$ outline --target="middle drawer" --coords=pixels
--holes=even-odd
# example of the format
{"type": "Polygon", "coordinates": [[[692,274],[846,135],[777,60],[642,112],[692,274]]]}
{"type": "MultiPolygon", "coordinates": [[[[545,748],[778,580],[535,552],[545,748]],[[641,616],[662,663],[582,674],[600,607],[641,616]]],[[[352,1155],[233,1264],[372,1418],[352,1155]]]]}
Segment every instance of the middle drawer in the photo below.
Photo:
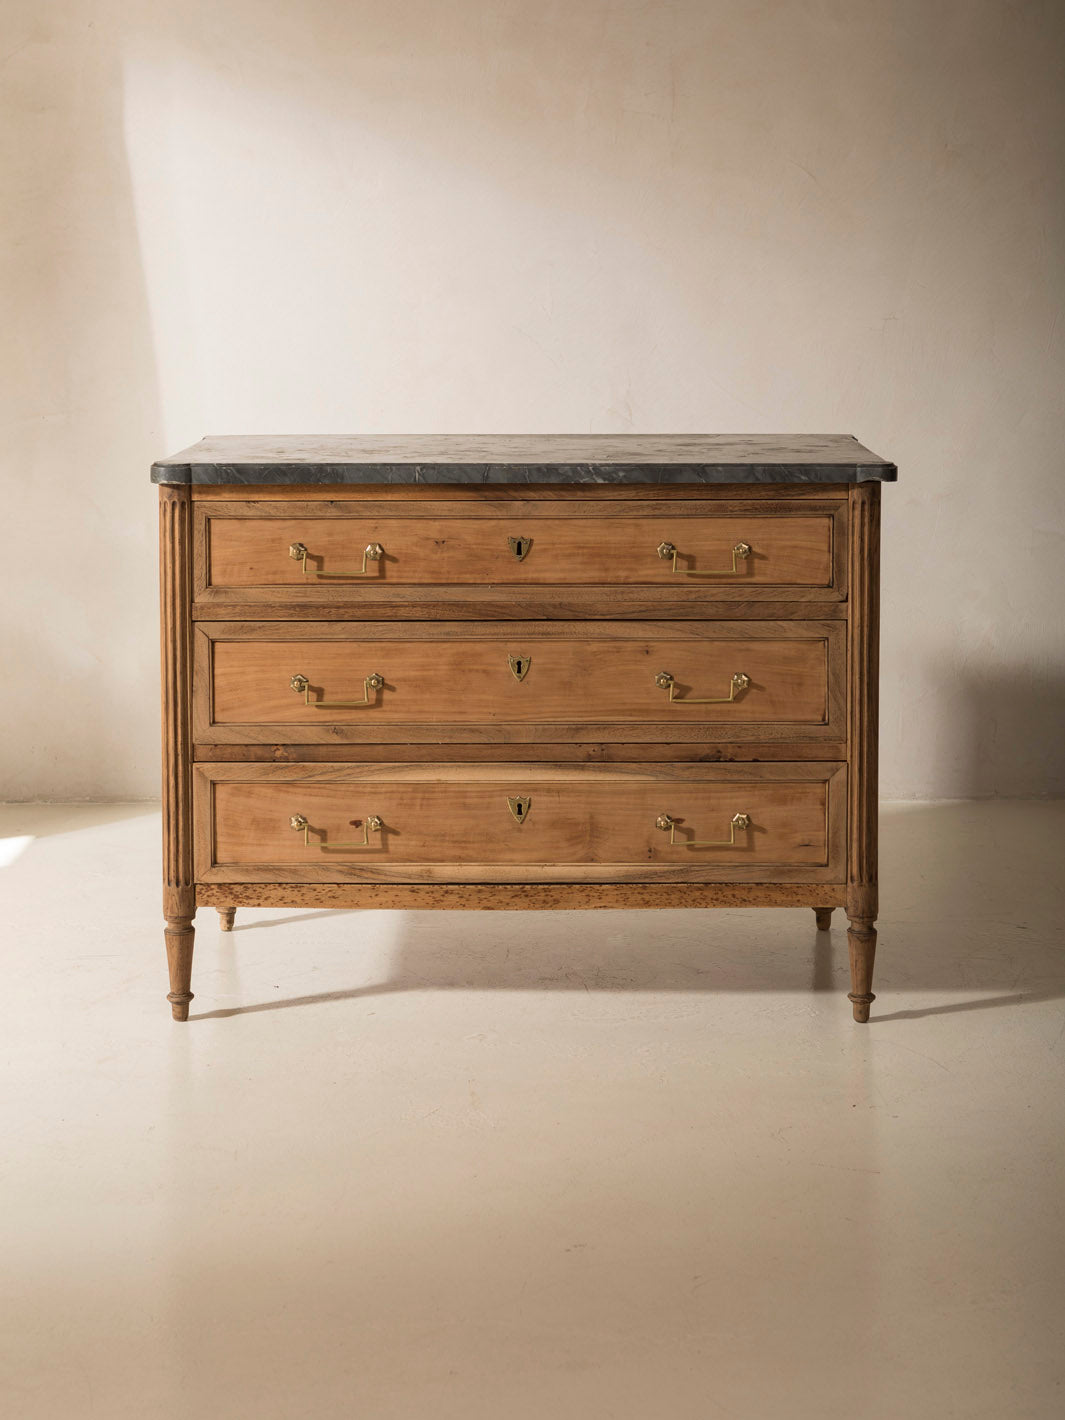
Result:
{"type": "Polygon", "coordinates": [[[632,741],[722,741],[842,739],[845,707],[843,624],[836,622],[557,622],[553,623],[197,623],[194,730],[197,743],[410,743],[557,740],[571,737],[632,741]]]}

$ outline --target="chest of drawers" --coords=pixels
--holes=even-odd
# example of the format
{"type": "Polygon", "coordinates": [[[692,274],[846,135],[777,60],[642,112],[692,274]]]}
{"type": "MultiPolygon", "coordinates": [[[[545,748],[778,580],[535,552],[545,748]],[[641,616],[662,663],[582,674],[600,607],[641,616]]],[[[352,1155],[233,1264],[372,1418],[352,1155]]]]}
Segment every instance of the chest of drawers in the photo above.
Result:
{"type": "Polygon", "coordinates": [[[308,439],[214,438],[152,466],[160,497],[163,714],[164,908],[173,1018],[188,1019],[196,907],[216,906],[227,929],[239,905],[513,909],[775,905],[813,908],[823,929],[838,905],[848,913],[854,1019],[868,1020],[877,910],[876,813],[879,490],[896,469],[846,436],[605,436],[308,439]]]}

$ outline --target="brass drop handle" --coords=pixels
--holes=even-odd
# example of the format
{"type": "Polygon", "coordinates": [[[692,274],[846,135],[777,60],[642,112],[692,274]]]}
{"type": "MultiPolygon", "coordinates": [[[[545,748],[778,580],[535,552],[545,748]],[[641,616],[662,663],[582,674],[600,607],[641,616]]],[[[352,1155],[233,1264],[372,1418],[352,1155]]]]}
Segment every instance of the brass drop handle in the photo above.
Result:
{"type": "Polygon", "coordinates": [[[671,572],[676,575],[698,576],[724,576],[741,574],[742,569],[737,566],[738,561],[744,561],[752,555],[752,547],[744,542],[737,543],[732,550],[732,566],[727,569],[708,570],[678,569],[677,562],[679,552],[675,545],[669,542],[662,542],[657,549],[658,557],[663,560],[671,560],[671,572]]]}
{"type": "MultiPolygon", "coordinates": [[[[380,833],[384,827],[380,817],[373,815],[364,820],[364,832],[362,840],[335,843],[323,842],[317,845],[321,851],[369,847],[369,833],[380,833]]],[[[295,814],[290,819],[290,827],[297,832],[303,832],[304,846],[311,846],[309,840],[310,824],[303,814],[295,814]]]]}
{"type": "MultiPolygon", "coordinates": [[[[751,817],[746,813],[736,813],[731,820],[730,836],[726,839],[705,841],[687,840],[680,845],[687,848],[697,848],[713,846],[735,846],[737,831],[746,831],[751,825],[751,817]]],[[[670,832],[670,845],[675,847],[676,820],[667,814],[662,814],[656,819],[655,828],[670,832]]]]}
{"type": "Polygon", "coordinates": [[[361,568],[357,571],[339,572],[318,571],[307,567],[307,559],[311,555],[305,545],[299,541],[290,545],[289,554],[291,558],[300,562],[303,575],[321,578],[336,578],[341,579],[369,575],[368,562],[379,562],[384,556],[384,550],[381,544],[375,542],[370,544],[364,549],[361,568]]]}
{"type": "Polygon", "coordinates": [[[750,679],[746,674],[737,672],[732,675],[729,695],[722,697],[694,697],[690,696],[678,697],[675,693],[675,680],[672,674],[667,672],[660,672],[655,677],[655,684],[658,688],[669,690],[669,703],[692,704],[729,703],[735,700],[737,693],[747,690],[750,685],[750,679]]]}
{"type": "Polygon", "coordinates": [[[381,673],[373,673],[364,679],[364,694],[363,699],[343,702],[331,702],[323,700],[311,701],[309,697],[310,683],[307,677],[301,674],[294,674],[290,680],[290,687],[294,692],[303,694],[305,704],[311,705],[315,708],[357,708],[375,703],[376,692],[382,689],[385,683],[381,673]]]}

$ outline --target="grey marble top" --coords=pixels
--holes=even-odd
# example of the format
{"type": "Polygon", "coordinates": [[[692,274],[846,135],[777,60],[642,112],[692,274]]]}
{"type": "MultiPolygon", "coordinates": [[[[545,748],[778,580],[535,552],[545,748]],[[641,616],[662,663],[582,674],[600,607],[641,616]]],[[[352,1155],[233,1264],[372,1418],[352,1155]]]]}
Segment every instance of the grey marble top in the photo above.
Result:
{"type": "Polygon", "coordinates": [[[897,467],[861,446],[851,435],[510,435],[326,436],[208,436],[197,445],[152,464],[152,482],[168,484],[296,484],[389,483],[458,484],[504,483],[681,484],[808,482],[847,484],[870,480],[895,481],[897,467]]]}

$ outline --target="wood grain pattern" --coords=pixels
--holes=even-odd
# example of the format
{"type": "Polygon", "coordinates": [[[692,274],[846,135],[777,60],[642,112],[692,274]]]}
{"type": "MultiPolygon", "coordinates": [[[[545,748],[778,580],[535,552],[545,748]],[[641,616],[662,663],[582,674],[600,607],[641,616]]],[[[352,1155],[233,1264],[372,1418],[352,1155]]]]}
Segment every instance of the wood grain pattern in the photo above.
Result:
{"type": "Polygon", "coordinates": [[[353,739],[365,741],[458,738],[515,738],[527,727],[563,740],[577,733],[622,739],[719,738],[737,736],[837,737],[843,724],[845,652],[839,629],[833,624],[769,627],[756,623],[700,624],[703,636],[669,627],[613,624],[606,631],[563,623],[545,627],[516,626],[504,640],[496,623],[418,629],[327,624],[314,638],[277,640],[273,627],[198,629],[196,739],[201,742],[263,738],[324,743],[353,739]],[[685,697],[731,694],[733,674],[745,674],[751,683],[724,704],[700,704],[685,697]],[[365,697],[365,678],[377,671],[386,682],[365,704],[335,704],[365,697]],[[675,699],[656,684],[656,674],[666,670],[675,677],[675,699]],[[295,672],[310,680],[307,696],[290,688],[295,672]],[[511,669],[512,662],[524,672],[520,681],[511,669]]]}
{"type": "Polygon", "coordinates": [[[170,989],[167,998],[171,1005],[173,1019],[180,1022],[188,1021],[189,1004],[195,996],[191,989],[191,979],[194,939],[193,917],[195,912],[195,894],[193,889],[192,898],[192,910],[186,915],[172,914],[167,915],[164,933],[170,982],[170,989]]]}
{"type": "Polygon", "coordinates": [[[254,484],[242,483],[198,485],[192,489],[194,501],[219,503],[268,502],[285,503],[304,502],[310,497],[326,501],[387,502],[393,505],[445,501],[470,504],[538,502],[587,503],[599,491],[614,505],[623,506],[634,501],[660,503],[690,500],[695,496],[706,502],[737,500],[756,502],[789,503],[848,499],[849,484],[810,483],[779,484],[719,483],[697,487],[690,485],[615,485],[606,490],[593,490],[585,483],[519,485],[510,483],[465,485],[457,484],[392,484],[367,482],[358,484],[322,483],[310,488],[305,484],[254,484]]]}
{"type": "Polygon", "coordinates": [[[222,899],[243,905],[267,908],[310,909],[327,907],[372,910],[586,910],[781,907],[809,908],[827,899],[842,907],[846,890],[844,884],[656,884],[594,883],[566,884],[543,883],[503,884],[206,884],[197,885],[197,904],[212,907],[222,899]]]}
{"type": "Polygon", "coordinates": [[[842,876],[844,769],[820,765],[756,766],[418,765],[229,765],[197,766],[197,869],[199,881],[475,881],[510,880],[836,881],[842,876]],[[687,847],[689,841],[725,838],[734,813],[749,813],[753,824],[732,845],[687,847]],[[385,826],[365,847],[341,847],[366,838],[364,823],[378,815],[385,826]],[[528,817],[517,824],[508,810],[508,797],[530,799],[528,817]],[[660,813],[678,820],[676,845],[655,824],[660,813]],[[294,814],[310,821],[309,843],[288,824],[294,814]]]}
{"type": "MultiPolygon", "coordinates": [[[[842,617],[848,576],[847,502],[841,499],[810,501],[745,499],[716,501],[703,490],[668,505],[670,518],[703,517],[710,510],[730,519],[763,516],[788,519],[814,515],[831,519],[832,576],[828,587],[763,585],[744,576],[733,586],[730,578],[672,578],[673,583],[705,583],[697,593],[689,585],[597,586],[551,585],[404,585],[374,577],[285,588],[275,585],[238,588],[209,586],[208,527],[220,505],[198,498],[194,502],[195,618],[258,619],[455,619],[574,619],[642,617],[675,618],[704,617],[710,608],[727,605],[729,615],[771,618],[842,617]]],[[[471,501],[407,503],[393,497],[384,502],[322,501],[226,501],[225,519],[282,520],[295,516],[312,520],[331,519],[350,524],[365,515],[377,517],[481,520],[498,531],[499,520],[554,515],[598,525],[629,514],[651,519],[663,513],[663,503],[645,498],[625,503],[613,489],[598,498],[558,502],[492,498],[498,487],[471,501]]]]}
{"type": "MultiPolygon", "coordinates": [[[[565,765],[566,776],[576,782],[635,782],[679,785],[727,783],[740,784],[763,780],[814,783],[844,772],[845,765],[820,763],[801,764],[619,763],[603,766],[588,762],[565,765]]],[[[329,761],[316,763],[199,763],[194,766],[194,782],[216,777],[232,783],[331,784],[421,783],[434,777],[430,765],[393,761],[378,763],[361,762],[349,764],[329,761]]],[[[498,765],[471,763],[437,764],[435,778],[441,783],[497,784],[501,772],[498,765]]],[[[530,783],[550,782],[556,766],[510,758],[511,767],[526,773],[530,783]]]]}
{"type": "MultiPolygon", "coordinates": [[[[849,919],[848,938],[851,979],[851,990],[848,994],[852,1007],[854,1020],[859,1023],[868,1023],[871,1003],[876,999],[872,989],[873,971],[877,934],[871,919],[851,915],[849,919]]],[[[848,896],[848,915],[851,911],[850,897],[848,896]]]]}
{"type": "Polygon", "coordinates": [[[664,519],[683,528],[685,519],[723,518],[804,520],[823,517],[846,517],[849,499],[829,496],[787,499],[759,497],[746,490],[738,497],[721,498],[704,489],[686,489],[681,497],[665,497],[657,490],[642,489],[633,499],[620,498],[614,490],[591,493],[584,489],[577,498],[544,497],[541,489],[533,496],[521,496],[520,490],[498,488],[472,491],[467,499],[437,494],[425,499],[401,499],[391,488],[375,498],[325,498],[315,489],[302,489],[299,497],[291,499],[241,497],[220,502],[193,492],[193,507],[197,522],[214,519],[260,521],[282,524],[296,519],[333,520],[356,528],[370,519],[388,519],[417,526],[427,520],[444,522],[449,527],[477,524],[486,529],[517,535],[518,530],[506,525],[512,520],[536,519],[575,525],[664,519]]]}
{"type": "Polygon", "coordinates": [[[468,641],[495,641],[501,637],[534,636],[547,640],[582,641],[589,633],[602,642],[622,642],[651,637],[697,643],[709,638],[732,642],[769,639],[839,636],[841,651],[844,647],[843,627],[838,620],[822,621],[807,614],[799,625],[787,618],[732,619],[728,619],[629,621],[618,619],[589,624],[571,620],[519,620],[501,627],[495,621],[410,624],[388,620],[362,619],[345,623],[334,620],[307,621],[289,633],[272,622],[254,619],[213,621],[199,628],[208,638],[266,642],[292,638],[302,641],[348,641],[359,638],[447,642],[458,636],[468,641]]]}
{"type": "Polygon", "coordinates": [[[684,515],[661,511],[650,517],[612,517],[607,525],[598,519],[543,516],[526,509],[519,518],[409,517],[363,513],[361,517],[237,518],[215,514],[207,526],[209,587],[229,589],[262,588],[308,589],[322,584],[289,555],[290,545],[303,544],[309,549],[308,568],[352,585],[569,585],[650,585],[682,587],[698,596],[712,578],[685,573],[713,574],[712,584],[829,587],[832,579],[832,519],[828,516],[783,517],[684,515]],[[380,543],[385,553],[365,577],[358,575],[365,547],[380,543]],[[678,546],[678,573],[656,551],[664,541],[678,546]],[[520,561],[507,545],[509,536],[527,540],[530,549],[520,561]],[[749,543],[752,555],[733,566],[732,548],[749,543]]]}
{"type": "Polygon", "coordinates": [[[193,858],[193,824],[191,778],[192,750],[191,706],[192,657],[190,608],[192,599],[191,506],[188,489],[163,487],[159,488],[160,532],[161,688],[163,868],[163,909],[167,922],[165,936],[171,988],[169,994],[174,1020],[187,1020],[193,954],[195,902],[193,858]]]}
{"type": "Polygon", "coordinates": [[[722,590],[696,597],[670,588],[622,588],[392,587],[383,589],[340,587],[299,589],[304,599],[296,602],[270,588],[248,588],[239,593],[208,588],[199,593],[192,609],[193,621],[275,621],[319,623],[350,620],[430,623],[463,619],[508,621],[512,620],[573,621],[646,619],[675,621],[701,620],[716,613],[732,618],[749,617],[770,620],[845,620],[847,610],[841,599],[826,602],[820,589],[789,588],[790,602],[778,601],[779,588],[752,587],[743,595],[722,590]]]}
{"type": "Polygon", "coordinates": [[[335,786],[217,785],[215,796],[215,850],[218,861],[234,864],[325,864],[334,850],[344,862],[375,866],[375,859],[419,866],[470,862],[502,867],[639,864],[677,866],[754,861],[762,869],[799,863],[821,865],[827,857],[826,826],[827,792],[824,785],[767,785],[696,790],[627,784],[539,782],[526,820],[519,825],[507,808],[507,792],[525,788],[521,772],[501,775],[492,787],[457,784],[381,784],[360,792],[335,786]],[[728,837],[730,820],[737,811],[752,815],[752,828],[737,835],[735,845],[690,849],[690,843],[728,837]],[[345,849],[339,845],[360,839],[359,829],[371,811],[384,819],[384,828],[372,838],[370,849],[345,849]],[[656,816],[666,810],[678,820],[680,840],[671,847],[668,834],[655,829],[656,816]],[[288,827],[291,813],[304,813],[311,822],[309,845],[288,827]]]}
{"type": "Polygon", "coordinates": [[[652,762],[700,763],[763,762],[781,763],[807,761],[834,763],[846,759],[846,742],[828,741],[767,743],[763,741],[702,743],[698,742],[591,742],[576,740],[561,744],[550,738],[540,742],[522,740],[517,750],[513,741],[465,743],[460,742],[324,744],[270,743],[209,743],[194,745],[194,760],[201,762],[260,762],[287,763],[310,762],[360,763],[389,762],[448,763],[459,762],[510,763],[518,753],[525,762],[647,763],[652,762]]]}

